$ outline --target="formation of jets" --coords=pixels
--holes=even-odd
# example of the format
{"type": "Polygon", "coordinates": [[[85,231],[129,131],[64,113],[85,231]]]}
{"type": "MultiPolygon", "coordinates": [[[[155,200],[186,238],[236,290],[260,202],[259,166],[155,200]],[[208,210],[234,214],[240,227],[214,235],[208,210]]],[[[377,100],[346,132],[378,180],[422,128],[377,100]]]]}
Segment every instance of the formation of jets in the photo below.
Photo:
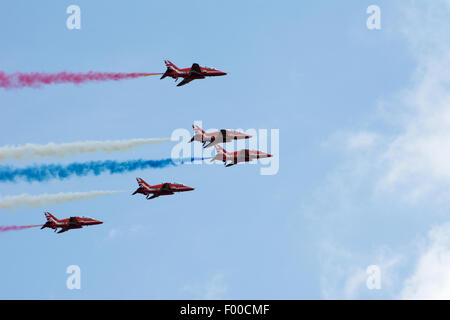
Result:
{"type": "MultiPolygon", "coordinates": [[[[241,139],[248,139],[253,136],[241,132],[223,129],[218,131],[207,133],[197,125],[193,125],[194,135],[189,142],[197,141],[202,143],[204,148],[215,146],[216,154],[210,161],[222,161],[227,168],[242,162],[249,162],[256,159],[272,157],[271,154],[256,150],[242,149],[238,151],[228,152],[218,144],[230,142],[241,139]]],[[[154,185],[149,184],[141,178],[136,178],[138,184],[138,188],[131,195],[140,194],[145,196],[147,200],[153,199],[160,196],[171,195],[181,192],[193,191],[194,188],[182,184],[166,182],[154,185]]],[[[48,212],[44,212],[47,221],[40,229],[49,228],[54,229],[55,232],[60,233],[73,229],[80,229],[85,226],[95,225],[104,223],[102,221],[87,217],[72,217],[65,219],[58,219],[48,212]]]]}
{"type": "Polygon", "coordinates": [[[216,160],[224,162],[225,166],[228,167],[241,162],[249,162],[256,159],[272,157],[273,155],[260,151],[245,149],[233,152],[228,152],[218,144],[221,143],[225,143],[241,139],[248,139],[253,136],[240,132],[223,129],[215,132],[207,133],[198,126],[193,124],[194,135],[189,142],[197,141],[202,142],[204,149],[215,145],[216,153],[215,157],[211,159],[211,163],[216,160]]]}
{"type": "MultiPolygon", "coordinates": [[[[204,148],[215,147],[216,154],[210,161],[222,161],[227,168],[242,162],[249,162],[256,159],[272,157],[271,154],[260,151],[244,149],[232,152],[228,152],[218,144],[231,142],[236,140],[253,138],[252,136],[241,132],[224,129],[213,132],[206,132],[196,125],[193,125],[194,134],[192,138],[189,142],[197,141],[202,143],[204,148]]],[[[203,79],[207,77],[222,76],[228,74],[214,68],[200,67],[196,62],[189,68],[180,69],[168,60],[164,60],[167,69],[161,78],[169,77],[173,78],[177,81],[179,77],[184,79],[176,86],[182,86],[196,79],[203,79]]],[[[155,185],[150,185],[141,178],[136,178],[139,187],[131,195],[140,194],[145,196],[147,200],[156,198],[160,196],[171,195],[181,192],[193,191],[194,188],[181,184],[167,182],[155,185]]],[[[72,229],[80,229],[86,226],[102,224],[102,221],[87,217],[78,217],[76,216],[64,219],[57,219],[50,212],[45,212],[46,222],[40,229],[49,228],[58,233],[62,233],[72,229]]]]}

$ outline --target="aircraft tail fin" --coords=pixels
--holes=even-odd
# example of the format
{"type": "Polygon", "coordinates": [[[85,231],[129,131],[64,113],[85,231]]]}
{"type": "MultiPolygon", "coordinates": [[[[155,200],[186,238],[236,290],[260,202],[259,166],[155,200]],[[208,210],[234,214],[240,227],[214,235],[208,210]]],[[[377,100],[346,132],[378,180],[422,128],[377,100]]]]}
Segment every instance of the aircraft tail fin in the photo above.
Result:
{"type": "Polygon", "coordinates": [[[194,133],[195,135],[199,134],[200,135],[204,134],[205,132],[206,131],[202,130],[202,128],[197,125],[193,125],[194,133]]]}
{"type": "Polygon", "coordinates": [[[168,76],[172,76],[173,72],[177,73],[181,70],[173,64],[173,63],[168,60],[164,60],[165,64],[167,68],[165,72],[161,77],[160,79],[163,79],[168,76]]]}
{"type": "Polygon", "coordinates": [[[148,183],[142,179],[138,177],[136,179],[139,185],[139,187],[143,187],[148,186],[148,183]]]}
{"type": "Polygon", "coordinates": [[[133,195],[137,194],[138,193],[144,193],[144,189],[145,190],[149,188],[149,185],[142,179],[138,177],[136,179],[139,186],[132,194],[133,195]]]}
{"type": "Polygon", "coordinates": [[[194,135],[189,142],[198,141],[202,141],[204,144],[205,142],[204,137],[205,132],[202,128],[197,125],[193,124],[195,125],[192,125],[194,131],[194,135]]]}
{"type": "Polygon", "coordinates": [[[60,221],[51,214],[52,213],[46,212],[45,212],[45,216],[48,222],[57,222],[60,221]]]}
{"type": "Polygon", "coordinates": [[[170,61],[168,60],[166,60],[164,61],[167,68],[170,69],[175,70],[173,71],[177,71],[181,70],[170,61]]]}

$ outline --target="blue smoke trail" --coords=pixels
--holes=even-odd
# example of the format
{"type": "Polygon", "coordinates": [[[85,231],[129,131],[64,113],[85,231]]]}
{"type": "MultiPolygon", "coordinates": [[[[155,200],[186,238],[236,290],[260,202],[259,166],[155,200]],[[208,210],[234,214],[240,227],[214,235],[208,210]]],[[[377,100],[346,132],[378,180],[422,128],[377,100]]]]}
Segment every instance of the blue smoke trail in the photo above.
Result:
{"type": "Polygon", "coordinates": [[[74,176],[85,176],[89,174],[100,175],[101,173],[108,172],[111,174],[118,174],[142,169],[155,168],[164,168],[170,166],[177,166],[186,162],[193,162],[199,160],[203,160],[206,158],[194,158],[178,159],[174,160],[169,158],[160,160],[133,160],[120,162],[111,160],[105,161],[94,161],[82,163],[74,163],[67,165],[50,164],[46,165],[36,165],[23,168],[14,168],[10,166],[0,166],[0,182],[15,182],[19,179],[23,179],[29,182],[36,181],[42,182],[52,179],[65,179],[74,176]]]}

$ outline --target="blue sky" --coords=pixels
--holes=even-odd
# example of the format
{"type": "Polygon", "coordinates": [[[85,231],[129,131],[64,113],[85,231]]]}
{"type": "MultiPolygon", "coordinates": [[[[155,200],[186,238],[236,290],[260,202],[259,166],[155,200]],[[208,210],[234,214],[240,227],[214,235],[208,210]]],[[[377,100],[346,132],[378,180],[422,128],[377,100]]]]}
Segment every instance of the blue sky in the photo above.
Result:
{"type": "MultiPolygon", "coordinates": [[[[176,128],[189,128],[194,120],[201,120],[206,128],[280,129],[280,171],[274,176],[261,176],[257,165],[231,167],[196,165],[134,172],[129,174],[92,176],[40,183],[0,183],[0,195],[31,194],[101,190],[126,190],[130,192],[66,204],[1,212],[1,225],[41,224],[44,209],[59,217],[86,215],[103,220],[105,224],[57,235],[47,230],[29,230],[1,234],[0,298],[53,299],[156,299],[253,298],[257,299],[364,298],[371,299],[429,297],[438,292],[440,297],[450,297],[450,274],[438,272],[435,282],[421,279],[432,270],[444,270],[446,264],[435,258],[436,252],[450,258],[450,246],[446,237],[450,167],[446,168],[448,76],[443,65],[449,47],[445,14],[450,8],[447,0],[424,4],[413,2],[376,1],[286,1],[282,2],[154,1],[117,2],[103,1],[3,1],[0,5],[0,69],[6,72],[61,71],[164,72],[163,59],[169,59],[182,68],[196,62],[228,72],[226,77],[195,81],[178,89],[171,79],[145,78],[116,82],[54,85],[38,89],[0,90],[0,145],[161,137],[169,137],[176,128]],[[146,201],[141,197],[131,197],[137,175],[150,182],[177,181],[197,188],[194,192],[146,201]],[[376,31],[366,29],[366,8],[373,3],[381,7],[383,29],[376,31]],[[376,263],[382,270],[382,290],[367,290],[365,268],[376,263]],[[82,274],[82,290],[66,289],[66,267],[79,264],[82,274]],[[66,8],[73,3],[81,6],[81,30],[66,29],[66,8]]],[[[97,153],[62,159],[43,158],[30,162],[6,162],[23,167],[31,163],[65,163],[94,160],[162,159],[170,156],[173,142],[136,148],[126,153],[97,153]]]]}

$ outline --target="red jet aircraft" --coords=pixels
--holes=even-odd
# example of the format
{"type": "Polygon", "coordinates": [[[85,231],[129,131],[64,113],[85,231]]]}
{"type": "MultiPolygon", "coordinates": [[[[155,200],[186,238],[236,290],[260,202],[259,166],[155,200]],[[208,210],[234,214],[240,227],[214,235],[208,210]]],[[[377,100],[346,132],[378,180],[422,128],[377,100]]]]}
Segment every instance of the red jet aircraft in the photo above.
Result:
{"type": "Polygon", "coordinates": [[[180,77],[184,79],[176,86],[182,86],[196,79],[204,79],[205,77],[218,76],[222,76],[227,74],[227,73],[217,70],[213,68],[201,67],[196,63],[193,64],[191,68],[185,68],[181,69],[175,66],[174,64],[167,60],[165,60],[165,64],[167,68],[166,72],[162,75],[160,79],[163,79],[168,76],[174,78],[176,82],[180,77]]]}
{"type": "Polygon", "coordinates": [[[57,219],[51,214],[49,212],[45,212],[45,216],[47,221],[40,229],[49,228],[54,229],[55,233],[59,227],[61,230],[57,232],[60,233],[65,232],[72,229],[80,229],[84,226],[87,226],[101,224],[104,222],[92,218],[86,217],[72,217],[65,219],[60,219],[62,220],[57,219]]]}
{"type": "Polygon", "coordinates": [[[193,125],[194,132],[194,136],[192,138],[189,142],[198,141],[202,142],[204,147],[207,148],[215,145],[219,143],[223,143],[230,142],[234,140],[251,138],[252,136],[244,133],[223,129],[219,131],[208,133],[204,132],[198,125],[193,125]],[[209,144],[205,146],[206,142],[209,142],[209,144]]]}
{"type": "Polygon", "coordinates": [[[156,185],[150,185],[140,178],[136,178],[139,185],[139,187],[132,195],[139,193],[145,195],[147,200],[153,199],[160,196],[165,195],[172,195],[177,192],[181,192],[190,191],[194,190],[194,188],[182,185],[183,184],[169,183],[164,183],[156,185]]]}
{"type": "Polygon", "coordinates": [[[256,151],[245,149],[233,152],[227,152],[225,149],[218,145],[215,146],[217,152],[214,158],[211,159],[211,163],[216,160],[223,161],[225,166],[229,167],[236,164],[240,162],[249,162],[255,159],[272,157],[273,155],[259,151],[256,151]],[[232,163],[228,163],[229,160],[232,163]]]}

